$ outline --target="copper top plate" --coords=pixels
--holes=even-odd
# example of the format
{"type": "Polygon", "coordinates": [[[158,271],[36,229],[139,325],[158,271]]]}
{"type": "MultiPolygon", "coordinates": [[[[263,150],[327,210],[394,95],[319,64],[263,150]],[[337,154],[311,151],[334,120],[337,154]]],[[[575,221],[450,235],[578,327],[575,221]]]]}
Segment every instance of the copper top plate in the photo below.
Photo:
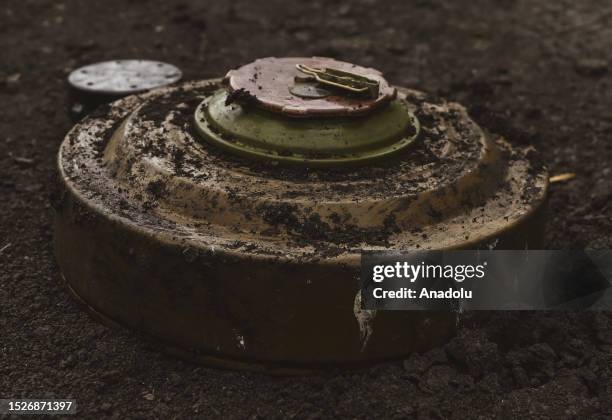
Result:
{"type": "Polygon", "coordinates": [[[396,98],[396,89],[390,86],[379,71],[332,59],[320,57],[302,58],[298,57],[284,58],[267,57],[257,60],[227,73],[226,79],[231,92],[241,91],[241,97],[250,95],[256,99],[255,103],[262,108],[294,117],[364,115],[396,98]],[[321,68],[331,68],[348,72],[374,79],[379,81],[379,92],[376,98],[351,94],[337,90],[331,90],[330,95],[320,98],[312,98],[302,97],[292,94],[291,90],[296,83],[295,76],[304,77],[305,75],[296,68],[296,64],[303,64],[310,67],[321,68]]]}

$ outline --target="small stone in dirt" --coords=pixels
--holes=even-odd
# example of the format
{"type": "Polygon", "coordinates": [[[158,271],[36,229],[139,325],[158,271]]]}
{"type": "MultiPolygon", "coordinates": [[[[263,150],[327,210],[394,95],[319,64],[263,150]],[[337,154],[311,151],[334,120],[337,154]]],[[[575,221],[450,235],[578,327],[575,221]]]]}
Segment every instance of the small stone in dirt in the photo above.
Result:
{"type": "Polygon", "coordinates": [[[51,327],[47,325],[42,325],[44,326],[40,326],[34,329],[33,333],[38,336],[46,336],[50,334],[52,332],[52,328],[51,327]]]}
{"type": "Polygon", "coordinates": [[[452,385],[456,390],[460,392],[464,392],[471,391],[474,387],[474,380],[472,376],[464,374],[460,374],[450,381],[450,385],[452,385]]]}
{"type": "Polygon", "coordinates": [[[541,360],[550,361],[557,359],[556,353],[548,343],[537,343],[529,347],[529,352],[533,355],[541,360]]]}
{"type": "Polygon", "coordinates": [[[0,78],[0,87],[4,87],[4,90],[8,93],[14,93],[18,92],[21,87],[20,78],[21,80],[21,74],[17,73],[7,77],[3,79],[0,78]]]}
{"type": "Polygon", "coordinates": [[[424,354],[424,355],[429,361],[430,365],[437,364],[444,364],[448,363],[448,359],[446,354],[443,348],[436,348],[431,350],[424,354]]]}
{"type": "Polygon", "coordinates": [[[602,386],[604,381],[600,381],[599,378],[589,369],[587,368],[582,370],[577,374],[582,381],[589,389],[593,394],[598,394],[602,386]]]}
{"type": "Polygon", "coordinates": [[[19,82],[21,78],[21,74],[19,73],[15,73],[5,78],[5,83],[7,87],[11,87],[16,86],[19,82]]]}
{"type": "Polygon", "coordinates": [[[343,4],[339,6],[337,10],[339,16],[344,16],[348,15],[351,11],[351,9],[352,9],[350,4],[343,4]]]}
{"type": "Polygon", "coordinates": [[[596,77],[601,76],[608,72],[608,64],[606,60],[595,58],[583,58],[585,59],[578,60],[575,67],[577,73],[583,76],[590,77],[596,77]]]}
{"type": "Polygon", "coordinates": [[[69,356],[61,361],[60,360],[59,367],[61,369],[63,369],[74,366],[76,361],[74,357],[71,355],[69,355],[69,356]]]}
{"type": "Polygon", "coordinates": [[[498,375],[494,372],[483,377],[483,379],[478,382],[477,386],[481,392],[486,393],[495,393],[499,392],[500,388],[498,375]]]}
{"type": "Polygon", "coordinates": [[[434,393],[441,392],[447,389],[452,381],[457,377],[457,371],[450,366],[446,365],[437,365],[430,368],[419,383],[419,388],[426,393],[434,393]]]}
{"type": "Polygon", "coordinates": [[[153,401],[155,398],[155,396],[151,393],[144,393],[143,396],[144,399],[149,401],[153,401]]]}
{"type": "Polygon", "coordinates": [[[610,322],[609,318],[601,314],[597,314],[594,319],[593,324],[593,328],[595,331],[596,338],[601,342],[607,344],[612,344],[612,322],[610,322]]]}
{"type": "Polygon", "coordinates": [[[425,371],[429,367],[431,363],[422,355],[417,353],[413,353],[409,358],[403,361],[403,366],[407,373],[421,373],[425,371]]]}
{"type": "Polygon", "coordinates": [[[496,344],[488,340],[484,334],[473,331],[466,331],[460,336],[456,337],[449,342],[446,347],[446,352],[451,360],[467,368],[469,374],[475,377],[480,377],[485,373],[495,370],[499,360],[498,349],[496,344]]]}
{"type": "Polygon", "coordinates": [[[525,369],[520,366],[516,366],[512,367],[511,372],[512,372],[512,376],[517,387],[519,388],[523,388],[529,386],[529,377],[526,372],[525,369]]]}
{"type": "Polygon", "coordinates": [[[83,112],[84,108],[83,104],[79,103],[74,103],[71,108],[71,112],[72,112],[75,114],[79,114],[83,112]]]}
{"type": "Polygon", "coordinates": [[[34,165],[35,161],[34,159],[24,157],[12,156],[11,156],[14,162],[18,164],[19,166],[24,167],[29,167],[33,165],[34,165]]]}

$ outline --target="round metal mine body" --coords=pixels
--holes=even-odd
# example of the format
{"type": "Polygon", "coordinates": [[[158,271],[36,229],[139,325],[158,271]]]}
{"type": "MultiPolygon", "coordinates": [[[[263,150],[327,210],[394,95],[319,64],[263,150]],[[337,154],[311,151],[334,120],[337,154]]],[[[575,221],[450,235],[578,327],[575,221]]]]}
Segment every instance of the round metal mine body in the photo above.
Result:
{"type": "MultiPolygon", "coordinates": [[[[145,333],[187,358],[218,365],[283,371],[329,365],[350,365],[399,357],[441,344],[453,334],[457,315],[451,312],[369,311],[361,310],[358,279],[361,250],[395,250],[473,248],[539,248],[543,227],[542,210],[547,188],[547,174],[528,147],[511,146],[505,139],[484,132],[458,104],[431,100],[420,92],[398,88],[388,103],[359,116],[317,116],[305,123],[318,135],[332,117],[341,125],[358,123],[341,118],[377,119],[392,107],[400,108],[413,130],[392,132],[388,143],[380,136],[356,152],[349,140],[345,148],[321,152],[318,145],[297,150],[298,162],[286,161],[277,143],[266,145],[265,136],[204,130],[206,115],[227,116],[223,108],[236,117],[277,120],[282,114],[248,102],[225,100],[235,89],[220,80],[208,80],[124,98],[80,122],[67,136],[58,155],[61,189],[56,201],[55,248],[60,267],[71,291],[98,317],[145,333]],[[409,147],[402,147],[382,159],[354,165],[309,165],[310,161],[380,149],[410,137],[409,147]],[[235,153],[215,143],[215,136],[230,143],[255,139],[270,157],[252,159],[249,153],[235,153]]],[[[295,116],[286,116],[288,128],[297,130],[295,116]]],[[[308,143],[314,139],[301,135],[297,137],[308,143]]]]}

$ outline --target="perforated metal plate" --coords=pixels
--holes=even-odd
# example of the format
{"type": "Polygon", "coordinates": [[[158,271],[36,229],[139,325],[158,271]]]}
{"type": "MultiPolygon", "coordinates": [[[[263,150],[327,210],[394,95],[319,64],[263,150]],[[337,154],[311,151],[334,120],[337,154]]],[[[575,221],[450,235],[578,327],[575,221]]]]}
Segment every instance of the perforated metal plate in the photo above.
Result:
{"type": "Polygon", "coordinates": [[[88,65],[73,71],[69,76],[68,80],[70,85],[77,90],[84,92],[103,95],[120,96],[141,92],[160,87],[179,81],[182,77],[181,70],[170,64],[156,61],[142,60],[115,60],[88,65]]]}

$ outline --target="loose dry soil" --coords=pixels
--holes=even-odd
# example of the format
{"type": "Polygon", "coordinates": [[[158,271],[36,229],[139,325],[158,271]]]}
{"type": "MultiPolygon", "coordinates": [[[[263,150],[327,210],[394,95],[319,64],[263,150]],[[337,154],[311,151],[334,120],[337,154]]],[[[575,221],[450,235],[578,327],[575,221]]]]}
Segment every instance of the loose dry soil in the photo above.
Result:
{"type": "Polygon", "coordinates": [[[444,1],[435,0],[335,3],[324,1],[228,1],[222,2],[113,0],[99,1],[3,0],[0,6],[0,334],[0,397],[77,398],[81,417],[152,418],[323,418],[328,417],[373,418],[469,418],[473,417],[608,418],[612,415],[612,316],[599,313],[481,313],[468,316],[455,339],[446,346],[406,360],[356,372],[334,372],[306,378],[281,378],[211,369],[182,362],[159,353],[153,344],[127,331],[106,328],[88,318],[62,288],[53,255],[48,198],[58,146],[70,126],[65,81],[70,70],[87,63],[116,58],[149,58],[171,62],[185,70],[186,79],[210,78],[261,56],[324,55],[381,69],[392,82],[466,103],[475,119],[517,142],[532,142],[542,151],[552,173],[577,172],[576,180],[552,186],[548,248],[611,248],[612,203],[611,144],[612,126],[612,5],[599,1],[444,1]]]}

